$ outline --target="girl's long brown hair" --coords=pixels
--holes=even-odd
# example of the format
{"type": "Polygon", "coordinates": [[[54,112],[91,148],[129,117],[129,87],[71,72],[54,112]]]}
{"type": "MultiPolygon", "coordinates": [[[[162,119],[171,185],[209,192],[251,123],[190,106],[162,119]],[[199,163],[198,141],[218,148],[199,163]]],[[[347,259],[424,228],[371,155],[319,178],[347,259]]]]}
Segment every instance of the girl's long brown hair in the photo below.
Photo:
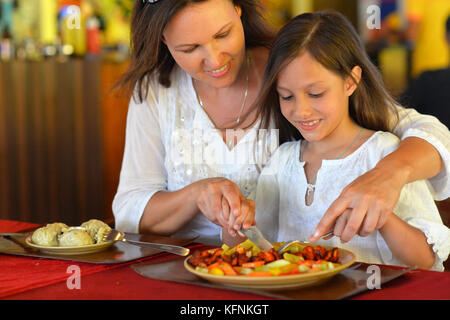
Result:
{"type": "MultiPolygon", "coordinates": [[[[128,97],[136,89],[138,102],[142,102],[146,96],[150,78],[155,75],[159,83],[167,88],[171,86],[170,75],[175,63],[166,45],[162,42],[164,29],[174,15],[189,4],[199,3],[209,0],[162,0],[153,4],[145,3],[141,0],[137,0],[132,13],[131,24],[131,55],[129,67],[114,88],[120,88],[128,97]]],[[[262,8],[258,0],[230,0],[235,5],[240,7],[242,11],[241,20],[243,24],[245,39],[246,48],[261,47],[270,48],[275,34],[262,16],[262,8]]]]}
{"type": "Polygon", "coordinates": [[[298,130],[286,120],[281,113],[278,94],[276,88],[278,74],[286,65],[303,52],[307,51],[325,68],[345,78],[349,76],[353,78],[351,72],[354,66],[360,66],[362,70],[362,76],[357,88],[349,100],[349,113],[351,117],[358,125],[374,130],[390,131],[398,121],[398,115],[395,101],[386,90],[380,73],[370,60],[357,33],[349,21],[340,13],[332,11],[305,13],[294,18],[281,29],[275,40],[269,56],[262,87],[257,103],[260,107],[261,124],[262,128],[268,128],[272,119],[279,130],[280,144],[294,139],[298,140],[301,136],[298,130]]]}

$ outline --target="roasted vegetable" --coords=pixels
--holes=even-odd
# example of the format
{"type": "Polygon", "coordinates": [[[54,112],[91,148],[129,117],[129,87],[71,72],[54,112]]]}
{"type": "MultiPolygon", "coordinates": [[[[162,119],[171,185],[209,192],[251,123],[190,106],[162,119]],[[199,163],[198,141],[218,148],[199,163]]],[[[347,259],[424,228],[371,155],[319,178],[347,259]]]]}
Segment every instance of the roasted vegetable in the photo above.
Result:
{"type": "Polygon", "coordinates": [[[288,247],[281,256],[276,250],[282,244],[274,244],[274,248],[268,251],[262,251],[255,245],[250,240],[246,240],[240,244],[231,248],[225,244],[220,248],[197,251],[189,258],[188,262],[198,271],[221,276],[244,276],[257,277],[291,275],[295,274],[317,272],[332,269],[336,267],[339,257],[337,248],[328,250],[320,246],[314,246],[296,245],[288,247]]]}

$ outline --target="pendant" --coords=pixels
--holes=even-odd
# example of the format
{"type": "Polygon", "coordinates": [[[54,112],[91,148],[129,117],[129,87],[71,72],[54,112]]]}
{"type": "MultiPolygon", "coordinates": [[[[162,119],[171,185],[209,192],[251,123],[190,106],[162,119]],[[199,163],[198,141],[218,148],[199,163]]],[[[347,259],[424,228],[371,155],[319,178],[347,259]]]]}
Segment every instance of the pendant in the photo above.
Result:
{"type": "Polygon", "coordinates": [[[314,199],[314,197],[315,185],[311,184],[307,184],[307,188],[305,198],[305,202],[307,206],[311,205],[314,199]]]}

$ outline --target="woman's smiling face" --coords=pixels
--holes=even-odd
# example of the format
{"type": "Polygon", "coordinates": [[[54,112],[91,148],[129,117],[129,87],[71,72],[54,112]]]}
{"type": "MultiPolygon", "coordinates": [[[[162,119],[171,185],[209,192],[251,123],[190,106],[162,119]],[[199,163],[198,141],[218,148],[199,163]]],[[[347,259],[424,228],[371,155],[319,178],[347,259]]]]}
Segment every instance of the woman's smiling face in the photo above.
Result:
{"type": "Polygon", "coordinates": [[[348,112],[348,103],[349,96],[353,93],[356,88],[352,81],[344,79],[340,76],[326,69],[306,51],[299,56],[295,58],[282,69],[278,76],[277,87],[281,111],[284,117],[299,130],[303,137],[309,141],[319,141],[325,139],[337,129],[348,124],[350,119],[348,112]]]}
{"type": "Polygon", "coordinates": [[[194,78],[216,88],[229,87],[237,78],[245,57],[245,42],[243,26],[240,18],[241,9],[233,4],[231,0],[210,0],[189,5],[175,15],[167,25],[164,34],[164,40],[176,63],[190,75],[194,78]]]}

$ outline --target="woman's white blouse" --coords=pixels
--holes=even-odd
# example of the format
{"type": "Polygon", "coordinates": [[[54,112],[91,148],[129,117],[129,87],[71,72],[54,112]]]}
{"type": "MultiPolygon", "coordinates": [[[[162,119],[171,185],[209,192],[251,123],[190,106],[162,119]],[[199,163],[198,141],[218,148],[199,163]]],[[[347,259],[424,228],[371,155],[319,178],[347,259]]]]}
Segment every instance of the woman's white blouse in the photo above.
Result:
{"type": "MultiPolygon", "coordinates": [[[[311,236],[320,220],[331,204],[339,195],[344,187],[357,178],[374,167],[380,159],[393,151],[398,147],[399,140],[394,134],[379,131],[374,134],[357,150],[345,158],[336,160],[323,160],[322,165],[317,174],[314,200],[310,206],[305,205],[305,198],[307,181],[304,171],[304,162],[299,161],[300,141],[285,143],[279,148],[261,174],[258,183],[256,197],[256,217],[257,225],[270,241],[307,240],[311,236]]],[[[402,191],[394,212],[400,218],[423,232],[434,250],[436,259],[433,269],[443,271],[443,262],[447,259],[450,249],[450,230],[443,224],[432,195],[433,190],[428,181],[423,180],[407,184],[402,191]]],[[[343,245],[337,237],[327,240],[320,240],[316,243],[332,246],[337,246],[354,252],[358,261],[369,263],[395,265],[403,265],[400,261],[394,257],[380,233],[376,231],[366,237],[355,236],[348,242],[343,245]]]]}
{"type": "MultiPolygon", "coordinates": [[[[225,177],[238,184],[244,196],[253,199],[259,174],[270,156],[278,147],[277,133],[271,130],[264,132],[257,132],[258,124],[230,151],[223,141],[222,137],[197,101],[191,77],[176,66],[171,75],[172,83],[171,88],[165,88],[154,80],[150,82],[147,99],[140,103],[131,99],[128,111],[125,146],[119,185],[112,205],[117,229],[128,232],[138,232],[139,222],[148,201],[157,191],[175,191],[201,179],[215,177],[225,177]]],[[[446,164],[446,168],[437,176],[430,180],[435,190],[436,198],[447,198],[450,194],[450,134],[447,128],[433,117],[421,115],[412,109],[401,109],[402,119],[395,133],[403,138],[409,136],[418,136],[432,143],[439,151],[446,164]]],[[[194,219],[173,236],[180,237],[201,236],[198,240],[207,243],[220,243],[220,228],[206,219],[200,212],[194,219]]]]}

